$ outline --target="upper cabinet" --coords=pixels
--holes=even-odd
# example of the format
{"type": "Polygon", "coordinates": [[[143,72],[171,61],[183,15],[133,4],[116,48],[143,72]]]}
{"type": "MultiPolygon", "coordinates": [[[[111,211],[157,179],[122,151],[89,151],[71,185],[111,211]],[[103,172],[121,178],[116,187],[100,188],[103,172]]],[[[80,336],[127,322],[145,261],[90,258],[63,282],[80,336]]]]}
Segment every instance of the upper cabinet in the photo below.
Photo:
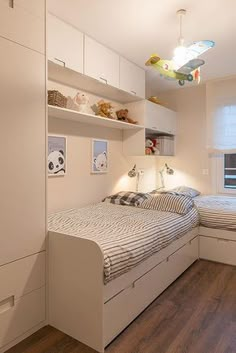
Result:
{"type": "Polygon", "coordinates": [[[145,100],[145,120],[144,118],[145,124],[145,128],[155,131],[164,133],[172,135],[176,135],[176,113],[173,111],[167,108],[157,104],[151,102],[147,100],[146,102],[145,100]]]}
{"type": "Polygon", "coordinates": [[[130,116],[138,120],[142,124],[144,125],[145,129],[138,131],[123,131],[123,149],[124,153],[130,156],[142,156],[146,154],[145,145],[145,140],[148,139],[156,140],[158,143],[157,147],[159,152],[154,155],[174,155],[175,151],[175,136],[177,132],[177,116],[176,112],[157,104],[151,102],[146,100],[136,102],[127,104],[127,108],[129,109],[130,116]]]}
{"type": "Polygon", "coordinates": [[[75,28],[60,20],[56,17],[48,13],[48,20],[47,24],[48,32],[48,59],[56,63],[71,69],[78,72],[83,73],[83,39],[84,35],[75,28]]]}
{"type": "Polygon", "coordinates": [[[49,70],[48,75],[49,79],[80,89],[92,92],[97,95],[122,103],[132,102],[140,100],[145,97],[145,71],[127,60],[121,57],[114,51],[97,42],[97,41],[82,33],[74,27],[68,24],[54,16],[49,14],[47,30],[48,34],[48,55],[49,63],[48,68],[49,70]]]}
{"type": "Polygon", "coordinates": [[[119,55],[87,36],[85,36],[85,49],[84,56],[85,60],[84,65],[84,74],[94,78],[106,84],[119,88],[119,55]]]}
{"type": "Polygon", "coordinates": [[[120,57],[120,89],[124,90],[132,94],[142,98],[145,98],[145,70],[142,69],[137,66],[131,62],[122,57],[120,57]]]}
{"type": "Polygon", "coordinates": [[[37,51],[45,54],[45,0],[0,0],[0,36],[37,51]]]}

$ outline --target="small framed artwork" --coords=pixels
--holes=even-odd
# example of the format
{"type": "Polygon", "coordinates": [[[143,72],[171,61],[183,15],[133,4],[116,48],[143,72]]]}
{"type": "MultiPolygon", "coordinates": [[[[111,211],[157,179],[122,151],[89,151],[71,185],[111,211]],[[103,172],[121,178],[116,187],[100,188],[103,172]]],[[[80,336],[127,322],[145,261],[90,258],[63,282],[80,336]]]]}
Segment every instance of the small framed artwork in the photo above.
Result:
{"type": "Polygon", "coordinates": [[[107,173],[108,171],[108,141],[104,140],[97,139],[93,139],[92,142],[92,173],[107,173]]]}
{"type": "Polygon", "coordinates": [[[48,168],[48,176],[58,176],[65,175],[66,173],[66,164],[67,144],[67,140],[66,136],[54,135],[49,135],[48,138],[48,164],[47,162],[48,168]]]}

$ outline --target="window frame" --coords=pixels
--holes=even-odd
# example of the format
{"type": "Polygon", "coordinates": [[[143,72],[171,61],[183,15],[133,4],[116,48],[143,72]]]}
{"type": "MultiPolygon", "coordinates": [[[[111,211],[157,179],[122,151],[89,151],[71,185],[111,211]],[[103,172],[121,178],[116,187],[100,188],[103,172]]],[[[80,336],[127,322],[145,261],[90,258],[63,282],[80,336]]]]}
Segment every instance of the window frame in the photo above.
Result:
{"type": "Polygon", "coordinates": [[[236,154],[236,150],[232,150],[229,152],[221,152],[217,159],[217,170],[216,168],[217,174],[217,193],[222,194],[227,194],[236,195],[236,187],[235,189],[225,188],[224,185],[224,158],[225,154],[236,154]]]}

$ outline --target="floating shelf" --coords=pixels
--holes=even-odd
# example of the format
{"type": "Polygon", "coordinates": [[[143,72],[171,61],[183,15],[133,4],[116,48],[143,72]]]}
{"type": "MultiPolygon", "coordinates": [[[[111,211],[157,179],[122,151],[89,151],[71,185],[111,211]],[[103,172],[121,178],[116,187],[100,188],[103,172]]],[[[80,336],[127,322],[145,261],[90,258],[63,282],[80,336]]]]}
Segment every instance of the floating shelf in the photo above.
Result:
{"type": "Polygon", "coordinates": [[[81,123],[92,124],[97,126],[101,126],[105,127],[118,129],[123,130],[139,130],[144,128],[145,127],[141,125],[131,124],[127,123],[116,120],[101,117],[90,114],[82,113],[64,108],[60,108],[55,106],[48,105],[48,116],[51,117],[67,120],[71,120],[76,121],[81,123]]]}
{"type": "Polygon", "coordinates": [[[75,71],[68,68],[55,63],[52,61],[48,61],[48,79],[74,88],[83,90],[99,96],[105,98],[118,102],[123,104],[142,100],[144,99],[115,87],[111,86],[110,85],[75,71]]]}

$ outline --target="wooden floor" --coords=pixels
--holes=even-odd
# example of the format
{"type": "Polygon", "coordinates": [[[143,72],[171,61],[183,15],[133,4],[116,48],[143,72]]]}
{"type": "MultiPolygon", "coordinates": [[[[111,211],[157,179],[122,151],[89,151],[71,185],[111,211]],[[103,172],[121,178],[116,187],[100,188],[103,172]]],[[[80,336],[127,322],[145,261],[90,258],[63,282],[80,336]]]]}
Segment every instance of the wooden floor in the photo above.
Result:
{"type": "MultiPolygon", "coordinates": [[[[115,340],[107,348],[105,353],[236,353],[236,267],[213,263],[201,260],[197,262],[188,270],[160,296],[115,340]]],[[[64,334],[48,326],[39,331],[7,352],[8,353],[93,353],[96,352],[64,334]]]]}

